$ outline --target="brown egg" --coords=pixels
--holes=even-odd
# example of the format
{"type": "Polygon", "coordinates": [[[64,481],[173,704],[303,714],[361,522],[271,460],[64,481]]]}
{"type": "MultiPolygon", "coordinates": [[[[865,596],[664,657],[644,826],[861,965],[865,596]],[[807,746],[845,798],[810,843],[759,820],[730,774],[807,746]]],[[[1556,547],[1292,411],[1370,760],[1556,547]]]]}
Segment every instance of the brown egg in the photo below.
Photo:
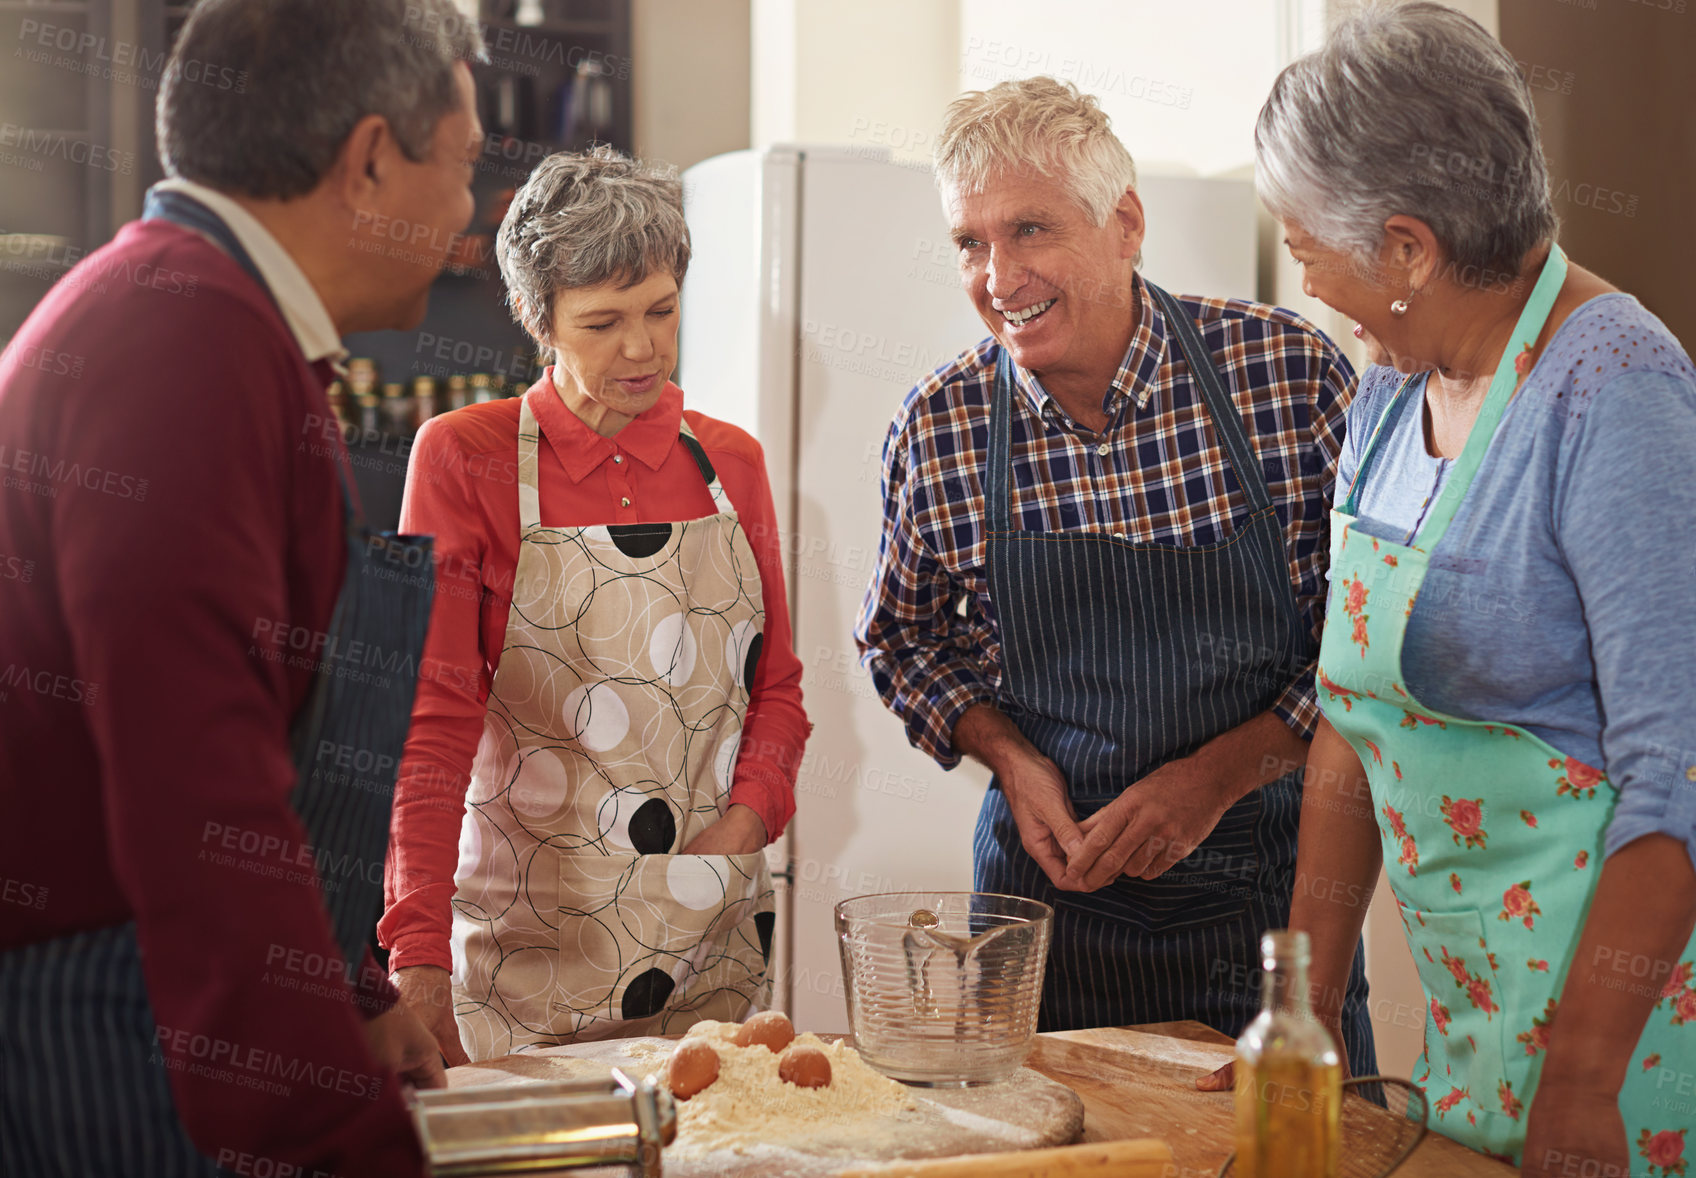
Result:
{"type": "Polygon", "coordinates": [[[672,1055],[668,1071],[668,1085],[673,1095],[680,1100],[686,1100],[710,1086],[719,1077],[720,1059],[718,1053],[706,1043],[696,1040],[683,1042],[672,1055]]]}
{"type": "Polygon", "coordinates": [[[779,1076],[783,1081],[805,1088],[821,1088],[829,1086],[832,1076],[829,1058],[821,1049],[808,1045],[793,1045],[783,1052],[779,1061],[779,1076]]]}
{"type": "Polygon", "coordinates": [[[795,1030],[789,1017],[781,1012],[767,1011],[755,1015],[742,1024],[735,1034],[733,1042],[738,1046],[745,1047],[756,1045],[764,1046],[775,1053],[782,1052],[795,1039],[795,1030]]]}

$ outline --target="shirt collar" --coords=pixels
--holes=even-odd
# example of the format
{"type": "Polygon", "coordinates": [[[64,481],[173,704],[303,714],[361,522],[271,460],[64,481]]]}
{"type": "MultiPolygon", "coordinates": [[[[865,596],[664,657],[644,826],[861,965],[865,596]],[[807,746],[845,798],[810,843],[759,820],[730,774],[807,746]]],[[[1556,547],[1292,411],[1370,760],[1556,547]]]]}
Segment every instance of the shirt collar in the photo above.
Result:
{"type": "MultiPolygon", "coordinates": [[[[1165,323],[1141,276],[1133,275],[1133,289],[1139,309],[1136,328],[1103,400],[1103,409],[1112,418],[1119,402],[1127,396],[1134,400],[1139,411],[1145,408],[1152,397],[1165,358],[1167,331],[1165,323]]],[[[1042,418],[1051,404],[1058,408],[1036,375],[1015,365],[1015,385],[1030,408],[1042,418]]]]}
{"type": "Polygon", "coordinates": [[[637,416],[612,438],[601,437],[568,408],[553,382],[552,365],[525,394],[525,401],[571,482],[578,483],[616,454],[629,454],[656,472],[678,442],[682,421],[683,398],[681,390],[669,381],[656,404],[637,416]]]}
{"type": "Polygon", "coordinates": [[[1147,286],[1139,274],[1134,277],[1133,288],[1139,305],[1138,325],[1114,381],[1114,388],[1133,398],[1139,411],[1147,407],[1155,392],[1168,354],[1168,329],[1158,305],[1148,291],[1147,286]]]}
{"type": "Polygon", "coordinates": [[[157,190],[179,192],[205,205],[225,223],[242,247],[246,250],[271,292],[289,328],[309,363],[327,359],[339,373],[348,353],[321,298],[295,260],[258,219],[230,197],[214,189],[192,181],[178,178],[165,180],[154,186],[157,190]]]}

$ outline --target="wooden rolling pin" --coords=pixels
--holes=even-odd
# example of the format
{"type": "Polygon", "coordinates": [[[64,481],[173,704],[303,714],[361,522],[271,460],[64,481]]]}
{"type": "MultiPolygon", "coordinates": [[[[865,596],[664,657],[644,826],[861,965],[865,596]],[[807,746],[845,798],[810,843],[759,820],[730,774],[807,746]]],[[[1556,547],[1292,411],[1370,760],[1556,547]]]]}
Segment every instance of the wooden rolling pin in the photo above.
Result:
{"type": "Polygon", "coordinates": [[[1115,1178],[1174,1178],[1179,1172],[1169,1148],[1158,1138],[1143,1138],[1022,1151],[915,1160],[882,1164],[876,1167],[843,1171],[839,1178],[1066,1178],[1111,1175],[1115,1178]]]}

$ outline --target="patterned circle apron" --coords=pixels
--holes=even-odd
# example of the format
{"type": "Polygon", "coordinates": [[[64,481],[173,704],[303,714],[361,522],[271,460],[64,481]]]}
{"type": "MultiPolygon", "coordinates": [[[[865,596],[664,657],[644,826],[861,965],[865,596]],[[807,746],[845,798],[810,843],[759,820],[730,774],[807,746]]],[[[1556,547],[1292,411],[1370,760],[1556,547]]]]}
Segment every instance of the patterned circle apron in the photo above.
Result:
{"type": "Polygon", "coordinates": [[[679,434],[709,486],[718,513],[685,522],[560,528],[541,526],[537,476],[538,425],[525,404],[517,435],[521,542],[507,629],[467,795],[453,908],[453,978],[461,1040],[474,1061],[528,1046],[680,1031],[700,1019],[737,1020],[768,1000],[767,962],[775,917],[771,882],[763,851],[730,856],[675,853],[725,811],[762,638],[761,576],[735,512],[687,421],[679,434]]]}
{"type": "MultiPolygon", "coordinates": [[[[1435,1127],[1468,1146],[1518,1160],[1552,1025],[1577,944],[1602,865],[1604,836],[1619,793],[1601,770],[1566,756],[1531,734],[1506,724],[1461,719],[1426,706],[1410,694],[1400,669],[1408,622],[1434,553],[1479,467],[1517,384],[1512,357],[1539,335],[1566,274],[1565,258],[1555,247],[1515,331],[1466,445],[1414,546],[1382,541],[1354,528],[1358,497],[1387,426],[1407,407],[1405,382],[1368,443],[1346,504],[1332,515],[1332,595],[1320,656],[1319,684],[1327,718],[1356,751],[1369,779],[1387,868],[1427,1000],[1424,1048],[1413,1077],[1431,1098],[1435,1127]]],[[[1658,1157],[1667,1144],[1658,1134],[1680,1132],[1689,1122],[1672,1081],[1696,1072],[1696,990],[1689,989],[1695,939],[1640,1035],[1619,1100],[1630,1145],[1643,1158],[1658,1157]]]]}

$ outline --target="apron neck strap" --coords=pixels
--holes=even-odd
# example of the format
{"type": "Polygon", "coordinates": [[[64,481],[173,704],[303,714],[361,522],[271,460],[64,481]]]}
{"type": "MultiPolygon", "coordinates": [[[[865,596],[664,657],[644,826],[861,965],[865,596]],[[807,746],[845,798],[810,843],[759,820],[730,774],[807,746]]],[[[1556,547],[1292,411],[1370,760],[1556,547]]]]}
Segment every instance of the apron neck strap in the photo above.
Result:
{"type": "Polygon", "coordinates": [[[734,509],[720,483],[714,467],[686,418],[680,418],[679,439],[690,452],[707,485],[718,512],[722,514],[731,513],[734,509]]]}
{"type": "Polygon", "coordinates": [[[1399,419],[1403,399],[1410,388],[1426,374],[1412,374],[1405,377],[1380,416],[1363,450],[1341,510],[1346,515],[1353,516],[1357,514],[1359,495],[1365,484],[1368,468],[1377,457],[1382,439],[1389,432],[1393,431],[1395,421],[1399,419]]]}
{"type": "Polygon", "coordinates": [[[1010,465],[1012,401],[1015,384],[1013,366],[1007,350],[1002,346],[999,352],[991,388],[989,434],[989,458],[986,492],[988,512],[988,531],[991,536],[1011,532],[1010,511],[1010,465]]]}
{"type": "Polygon", "coordinates": [[[1172,295],[1154,284],[1144,281],[1177,342],[1193,379],[1202,392],[1217,434],[1226,451],[1252,514],[1269,509],[1272,505],[1269,491],[1242,424],[1242,419],[1220,377],[1211,355],[1195,323],[1172,295]]]}
{"type": "Polygon", "coordinates": [[[1431,551],[1444,535],[1477,472],[1518,385],[1517,357],[1540,336],[1564,283],[1568,268],[1566,257],[1558,245],[1551,243],[1548,257],[1497,366],[1493,380],[1460,457],[1455,462],[1447,482],[1417,539],[1422,550],[1431,551]]]}
{"type": "Polygon", "coordinates": [[[526,399],[521,397],[518,436],[518,495],[521,532],[540,527],[540,517],[537,466],[537,458],[540,433],[538,423],[526,399]]]}

